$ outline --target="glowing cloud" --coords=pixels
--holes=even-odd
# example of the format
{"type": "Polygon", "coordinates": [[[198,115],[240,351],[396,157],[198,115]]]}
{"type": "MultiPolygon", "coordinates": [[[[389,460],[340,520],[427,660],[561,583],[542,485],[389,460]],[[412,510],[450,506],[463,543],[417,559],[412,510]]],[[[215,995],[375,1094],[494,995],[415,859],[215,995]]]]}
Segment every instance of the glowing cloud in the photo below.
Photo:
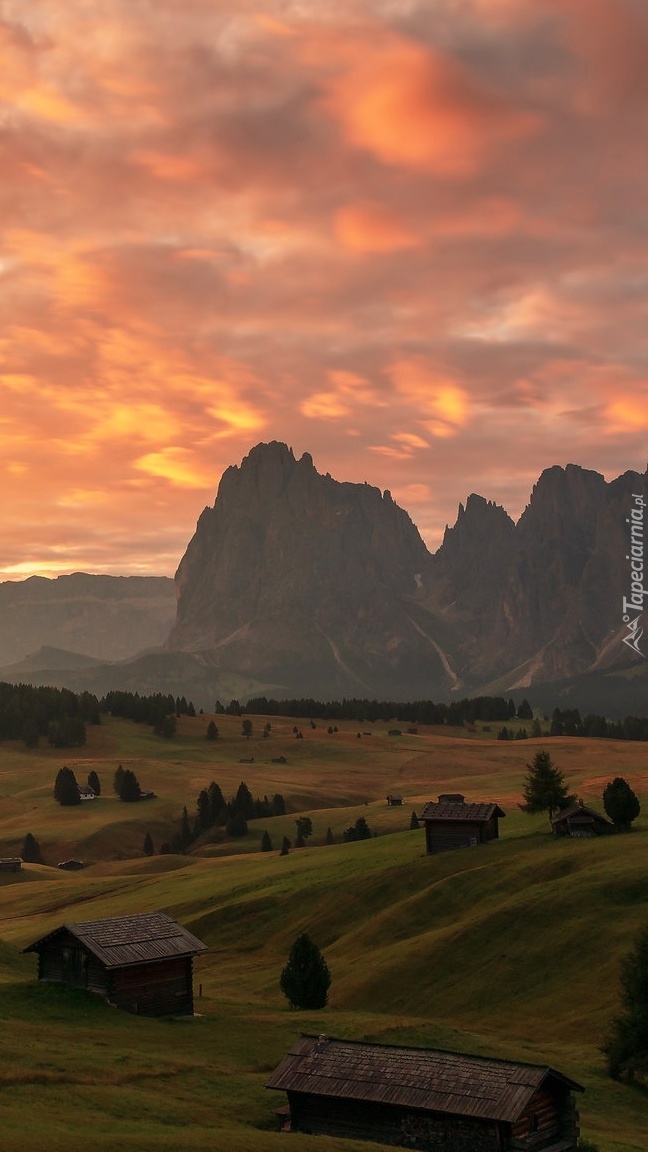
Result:
{"type": "Polygon", "coordinates": [[[417,245],[417,238],[414,232],[402,221],[378,203],[361,203],[344,207],[337,212],[335,218],[335,229],[337,237],[346,247],[361,252],[390,252],[417,245]]]}
{"type": "Polygon", "coordinates": [[[398,391],[410,401],[418,405],[421,416],[421,422],[433,435],[442,437],[454,435],[468,419],[469,405],[467,392],[455,381],[447,377],[422,357],[395,361],[391,366],[390,373],[398,391]]]}
{"type": "Polygon", "coordinates": [[[519,514],[541,469],[570,460],[612,475],[645,465],[646,298],[648,160],[640,142],[648,116],[648,5],[640,0],[438,0],[434,3],[351,0],[345,5],[276,0],[258,6],[226,0],[159,0],[142,14],[129,0],[6,0],[0,22],[0,159],[4,201],[0,227],[0,365],[3,507],[0,542],[5,574],[88,570],[171,572],[181,556],[200,508],[213,498],[220,474],[261,439],[281,439],[341,480],[368,481],[416,503],[418,522],[433,545],[468,492],[477,491],[519,514]]]}
{"type": "Polygon", "coordinates": [[[179,447],[168,447],[158,452],[146,454],[135,461],[134,466],[149,475],[167,480],[173,485],[183,488],[204,488],[209,482],[209,477],[204,474],[197,465],[190,450],[179,447]]]}
{"type": "Polygon", "coordinates": [[[522,112],[506,102],[497,92],[478,82],[466,66],[446,54],[396,36],[363,45],[352,65],[330,84],[328,105],[340,124],[349,143],[369,151],[386,164],[402,165],[447,176],[466,176],[480,167],[493,143],[537,132],[541,124],[539,117],[532,112],[522,112]]]}

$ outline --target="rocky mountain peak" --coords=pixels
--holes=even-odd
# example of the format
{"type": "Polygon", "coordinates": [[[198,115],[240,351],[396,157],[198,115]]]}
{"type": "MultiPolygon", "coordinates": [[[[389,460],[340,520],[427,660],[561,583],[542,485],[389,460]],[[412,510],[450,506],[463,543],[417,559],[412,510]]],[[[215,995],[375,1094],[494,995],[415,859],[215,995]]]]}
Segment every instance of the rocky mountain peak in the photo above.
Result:
{"type": "MultiPolygon", "coordinates": [[[[230,468],[224,473],[213,508],[205,509],[176,574],[177,620],[168,642],[173,650],[225,652],[240,667],[295,681],[304,662],[317,669],[332,691],[343,682],[367,689],[372,678],[394,675],[406,650],[417,666],[425,659],[436,676],[440,659],[434,645],[412,622],[406,598],[415,599],[431,557],[410,517],[390,497],[371,485],[340,482],[318,472],[307,452],[298,460],[284,443],[257,444],[239,467],[230,468]],[[369,678],[367,665],[377,663],[369,678]]],[[[414,666],[402,670],[403,677],[413,674],[414,666]]]]}

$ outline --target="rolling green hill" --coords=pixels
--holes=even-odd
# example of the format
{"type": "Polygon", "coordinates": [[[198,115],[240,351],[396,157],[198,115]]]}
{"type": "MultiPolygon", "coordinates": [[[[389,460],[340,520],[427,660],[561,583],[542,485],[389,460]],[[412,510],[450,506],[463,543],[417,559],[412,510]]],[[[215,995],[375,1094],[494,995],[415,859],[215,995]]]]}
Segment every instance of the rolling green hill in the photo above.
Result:
{"type": "MultiPolygon", "coordinates": [[[[264,1080],[300,1031],[442,1047],[553,1065],[587,1086],[580,1103],[582,1132],[605,1152],[644,1152],[648,1145],[648,1096],[607,1079],[598,1046],[617,1007],[619,963],[648,914],[648,745],[570,739],[500,743],[481,731],[469,737],[431,729],[391,738],[379,723],[358,739],[358,726],[342,722],[336,734],[303,725],[304,740],[295,740],[292,720],[272,718],[272,736],[262,740],[263,719],[255,719],[253,740],[242,738],[240,719],[219,716],[220,741],[204,740],[205,717],[183,720],[179,737],[166,742],[143,728],[114,720],[92,730],[82,757],[67,757],[80,779],[94,766],[104,783],[102,799],[67,810],[55,805],[51,791],[61,752],[0,745],[0,852],[14,852],[26,830],[37,836],[47,861],[78,854],[89,866],[74,875],[34,864],[0,878],[0,1070],[3,1146],[11,1152],[44,1149],[205,1149],[274,1152],[292,1139],[275,1131],[273,1111],[284,1099],[263,1089],[264,1080]],[[33,957],[21,956],[20,948],[63,922],[158,909],[165,909],[210,946],[195,964],[196,1017],[191,1020],[147,1020],[120,1013],[93,996],[35,982],[33,957]],[[603,786],[614,774],[626,776],[645,808],[632,834],[589,841],[554,840],[546,817],[527,817],[517,809],[526,763],[541,745],[548,747],[574,790],[599,809],[603,786]],[[192,855],[140,857],[143,835],[150,826],[156,844],[213,777],[230,796],[244,778],[255,796],[283,792],[290,814],[252,823],[247,838],[200,843],[192,855]],[[410,813],[444,790],[463,791],[469,799],[495,798],[507,812],[496,844],[426,857],[423,829],[409,830],[410,813]],[[319,1013],[289,1009],[277,981],[293,939],[306,929],[322,948],[333,976],[329,1005],[319,1013]],[[124,805],[111,793],[110,777],[118,762],[135,765],[141,784],[154,788],[157,800],[124,805]],[[281,835],[294,836],[296,812],[312,815],[314,834],[307,847],[279,857],[281,835]],[[341,844],[341,832],[362,813],[378,836],[356,844],[341,844]],[[262,830],[269,830],[276,850],[266,854],[257,851],[262,830]],[[392,790],[404,795],[403,808],[387,808],[384,797],[392,790]],[[322,843],[329,825],[337,842],[322,843]]],[[[300,1135],[299,1149],[338,1152],[378,1146],[300,1135]]]]}

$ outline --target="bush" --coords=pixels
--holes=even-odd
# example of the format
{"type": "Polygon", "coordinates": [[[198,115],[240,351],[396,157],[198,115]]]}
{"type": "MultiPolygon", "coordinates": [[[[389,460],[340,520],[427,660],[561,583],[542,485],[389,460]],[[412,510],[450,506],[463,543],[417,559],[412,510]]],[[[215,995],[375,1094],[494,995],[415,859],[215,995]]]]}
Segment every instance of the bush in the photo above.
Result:
{"type": "Polygon", "coordinates": [[[621,777],[616,777],[606,785],[602,796],[605,812],[614,824],[618,831],[629,831],[632,823],[638,816],[641,810],[638,798],[625,779],[621,777]]]}

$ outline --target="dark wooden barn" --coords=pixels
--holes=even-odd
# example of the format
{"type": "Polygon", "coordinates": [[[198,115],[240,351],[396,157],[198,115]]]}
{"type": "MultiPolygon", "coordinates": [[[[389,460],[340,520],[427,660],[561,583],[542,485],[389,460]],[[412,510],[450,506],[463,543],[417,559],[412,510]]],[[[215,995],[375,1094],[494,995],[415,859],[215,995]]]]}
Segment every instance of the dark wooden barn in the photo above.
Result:
{"type": "Polygon", "coordinates": [[[578,1134],[578,1118],[573,1093],[584,1088],[552,1068],[433,1050],[354,1042],[321,1036],[302,1035],[266,1082],[266,1087],[287,1092],[290,1130],[380,1143],[432,1152],[576,1152],[578,1134]]]}
{"type": "Polygon", "coordinates": [[[614,825],[599,813],[585,805],[581,800],[561,810],[551,820],[553,830],[556,835],[583,838],[590,838],[600,835],[615,832],[614,825]]]}
{"type": "Polygon", "coordinates": [[[129,1012],[150,1016],[193,1014],[192,957],[208,947],[163,911],[84,922],[65,924],[30,945],[22,951],[38,953],[38,980],[61,982],[100,994],[112,1004],[129,1012]]]}
{"type": "Polygon", "coordinates": [[[437,802],[428,802],[418,819],[425,823],[426,845],[428,854],[436,853],[444,850],[481,844],[497,839],[499,835],[498,819],[504,817],[506,813],[494,802],[466,802],[463,796],[459,794],[440,795],[437,802]]]}

